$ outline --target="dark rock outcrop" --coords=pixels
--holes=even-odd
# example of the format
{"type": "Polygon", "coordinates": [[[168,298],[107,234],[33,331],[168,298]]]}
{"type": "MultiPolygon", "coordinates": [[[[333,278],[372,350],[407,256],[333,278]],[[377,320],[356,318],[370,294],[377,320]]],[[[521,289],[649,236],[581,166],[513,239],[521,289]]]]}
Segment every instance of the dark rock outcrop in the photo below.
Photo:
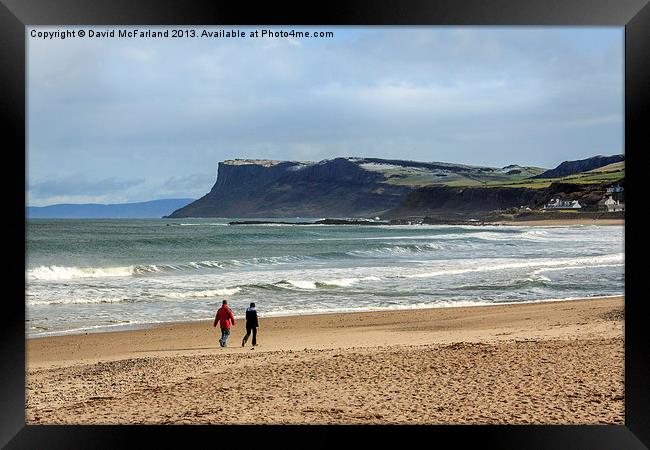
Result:
{"type": "Polygon", "coordinates": [[[399,206],[384,213],[381,218],[416,217],[429,216],[434,217],[460,220],[470,216],[478,219],[493,211],[505,210],[522,206],[533,208],[541,208],[553,198],[564,200],[578,200],[582,206],[582,211],[596,210],[598,201],[602,199],[606,192],[607,187],[615,185],[625,185],[623,181],[610,183],[592,184],[552,183],[549,187],[540,189],[501,187],[462,187],[430,186],[414,190],[405,196],[404,200],[399,206]]]}
{"type": "Polygon", "coordinates": [[[460,217],[468,213],[472,214],[527,205],[538,202],[543,196],[537,189],[517,188],[497,188],[431,186],[418,189],[406,195],[404,201],[397,207],[385,213],[382,217],[387,218],[434,215],[443,214],[449,216],[460,217]]]}

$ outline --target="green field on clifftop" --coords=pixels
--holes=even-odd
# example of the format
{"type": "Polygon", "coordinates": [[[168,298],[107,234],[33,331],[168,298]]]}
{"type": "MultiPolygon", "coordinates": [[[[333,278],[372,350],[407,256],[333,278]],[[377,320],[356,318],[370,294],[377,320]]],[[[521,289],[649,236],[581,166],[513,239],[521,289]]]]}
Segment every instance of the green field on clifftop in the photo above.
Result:
{"type": "Polygon", "coordinates": [[[493,169],[479,168],[465,172],[437,171],[424,168],[406,167],[393,167],[381,171],[386,178],[386,183],[412,187],[437,186],[462,187],[509,187],[538,189],[547,187],[556,182],[576,184],[596,184],[622,180],[625,176],[624,162],[613,164],[586,172],[555,178],[537,179],[532,177],[541,173],[546,169],[531,167],[512,169],[520,173],[508,173],[502,169],[493,169]]]}
{"type": "Polygon", "coordinates": [[[433,169],[418,167],[396,167],[365,169],[381,172],[386,178],[386,183],[412,187],[420,187],[432,185],[461,187],[466,186],[480,186],[492,184],[516,183],[543,172],[547,169],[532,167],[518,167],[510,169],[475,167],[468,166],[462,170],[433,169]]]}

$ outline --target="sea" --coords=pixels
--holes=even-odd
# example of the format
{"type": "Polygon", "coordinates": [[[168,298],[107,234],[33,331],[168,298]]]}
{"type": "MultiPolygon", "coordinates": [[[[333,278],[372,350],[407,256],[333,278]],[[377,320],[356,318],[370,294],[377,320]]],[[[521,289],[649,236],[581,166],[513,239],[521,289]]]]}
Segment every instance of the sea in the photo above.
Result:
{"type": "MultiPolygon", "coordinates": [[[[250,301],[256,303],[260,321],[266,317],[311,314],[507,304],[624,295],[624,227],[584,225],[561,226],[349,225],[295,225],[291,224],[229,225],[234,219],[116,219],[112,220],[28,219],[26,240],[26,337],[33,337],[139,328],[161,323],[211,320],[225,298],[237,318],[242,318],[250,301]]],[[[278,221],[313,221],[321,218],[274,219],[278,221]]]]}

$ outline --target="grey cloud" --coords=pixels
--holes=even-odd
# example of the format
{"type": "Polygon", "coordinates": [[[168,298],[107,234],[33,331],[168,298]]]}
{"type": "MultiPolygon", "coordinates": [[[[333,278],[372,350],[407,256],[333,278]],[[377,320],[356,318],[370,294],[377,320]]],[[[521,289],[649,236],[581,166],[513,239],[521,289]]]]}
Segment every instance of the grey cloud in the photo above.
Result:
{"type": "Polygon", "coordinates": [[[172,177],[163,182],[160,187],[160,191],[164,193],[181,193],[184,195],[196,197],[205,194],[216,180],[216,170],[213,175],[198,173],[186,176],[172,177]]]}

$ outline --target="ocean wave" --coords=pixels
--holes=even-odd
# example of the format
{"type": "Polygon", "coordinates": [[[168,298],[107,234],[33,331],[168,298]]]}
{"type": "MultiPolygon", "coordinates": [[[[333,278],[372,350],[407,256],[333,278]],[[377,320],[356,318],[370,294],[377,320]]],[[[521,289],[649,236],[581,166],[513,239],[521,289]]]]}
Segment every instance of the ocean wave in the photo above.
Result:
{"type": "Polygon", "coordinates": [[[285,279],[275,283],[270,284],[277,288],[288,289],[315,290],[313,289],[332,287],[349,287],[364,281],[378,281],[381,279],[372,275],[367,277],[353,278],[325,279],[327,280],[297,280],[285,279]]]}
{"type": "Polygon", "coordinates": [[[364,250],[354,250],[345,252],[345,255],[356,257],[364,257],[411,254],[418,253],[430,252],[443,249],[443,245],[436,243],[427,243],[425,244],[405,244],[372,249],[364,250]]]}
{"type": "Polygon", "coordinates": [[[318,238],[317,241],[364,241],[371,240],[369,241],[378,240],[424,240],[435,239],[441,235],[414,235],[412,236],[394,236],[372,237],[357,237],[335,238],[318,238]]]}
{"type": "Polygon", "coordinates": [[[343,252],[326,252],[309,255],[290,255],[267,257],[259,257],[213,261],[208,260],[171,264],[146,264],[112,267],[93,267],[59,266],[55,265],[35,267],[27,270],[27,280],[32,281],[62,281],[86,278],[126,277],[136,277],[195,270],[226,269],[267,265],[271,266],[306,262],[313,261],[339,259],[343,258],[395,256],[436,251],[444,247],[439,243],[424,243],[422,244],[406,244],[363,250],[355,250],[343,252]]]}
{"type": "Polygon", "coordinates": [[[586,265],[576,265],[560,267],[549,267],[538,269],[532,272],[531,275],[536,276],[542,276],[538,274],[553,271],[561,271],[581,269],[588,268],[602,268],[619,267],[623,266],[623,262],[614,264],[586,265]]]}
{"type": "Polygon", "coordinates": [[[28,306],[67,304],[105,304],[146,302],[154,298],[161,301],[183,299],[198,299],[228,296],[232,296],[242,291],[242,287],[231,287],[205,290],[169,291],[161,290],[151,295],[144,296],[142,293],[129,296],[117,296],[103,293],[97,294],[87,295],[80,297],[71,296],[67,295],[62,297],[56,298],[49,296],[45,298],[36,298],[32,296],[25,301],[28,306]]]}
{"type": "Polygon", "coordinates": [[[461,285],[450,288],[451,291],[493,291],[516,290],[520,290],[529,288],[544,287],[548,287],[551,281],[549,278],[542,276],[529,276],[529,277],[517,279],[503,283],[477,284],[461,285]]]}
{"type": "Polygon", "coordinates": [[[69,280],[78,278],[107,277],[118,277],[131,276],[134,270],[133,266],[124,267],[88,268],[57,266],[42,266],[28,270],[28,279],[33,280],[43,280],[47,281],[62,280],[69,280]]]}
{"type": "Polygon", "coordinates": [[[445,240],[456,240],[479,241],[510,241],[522,239],[523,240],[543,240],[545,236],[541,231],[511,232],[480,231],[472,233],[452,233],[438,236],[438,239],[445,240]]]}
{"type": "MultiPolygon", "coordinates": [[[[451,226],[439,233],[433,234],[385,236],[345,237],[317,238],[318,241],[391,241],[395,240],[412,241],[422,240],[439,241],[454,241],[458,240],[491,242],[520,240],[525,241],[547,241],[568,240],[573,241],[577,239],[584,240],[593,240],[593,235],[586,235],[582,232],[576,235],[571,228],[564,227],[559,233],[557,228],[550,230],[546,227],[535,227],[535,229],[529,229],[530,227],[511,226],[505,227],[457,227],[451,226]]],[[[619,235],[613,235],[611,239],[620,239],[619,235]]],[[[608,238],[600,233],[599,239],[608,238]]]]}
{"type": "Polygon", "coordinates": [[[225,260],[221,261],[204,261],[173,264],[161,264],[135,265],[115,267],[87,267],[65,266],[41,266],[27,270],[27,278],[31,281],[61,281],[85,278],[123,277],[138,276],[143,276],[168,272],[176,272],[201,269],[221,269],[261,265],[276,265],[299,262],[315,258],[308,256],[293,256],[287,256],[225,260]]]}
{"type": "Polygon", "coordinates": [[[351,278],[333,279],[316,282],[317,287],[327,287],[331,286],[344,287],[349,287],[360,282],[367,281],[377,281],[382,280],[378,277],[374,276],[366,276],[368,277],[355,278],[351,278]]]}
{"type": "Polygon", "coordinates": [[[575,241],[576,239],[583,240],[585,239],[592,240],[593,236],[584,236],[584,234],[577,235],[574,233],[564,233],[552,232],[546,229],[533,229],[533,230],[511,227],[507,229],[497,230],[472,230],[459,233],[457,232],[432,236],[437,240],[457,240],[480,241],[494,242],[505,241],[538,241],[542,242],[551,241],[575,241]]]}
{"type": "Polygon", "coordinates": [[[209,290],[194,291],[184,292],[174,292],[166,293],[166,297],[177,298],[208,298],[220,296],[231,296],[241,292],[242,289],[239,287],[234,287],[232,288],[225,288],[209,290]]]}
{"type": "Polygon", "coordinates": [[[521,239],[540,240],[546,240],[551,236],[548,231],[542,230],[530,230],[522,233],[517,236],[517,238],[521,239]]]}
{"type": "Polygon", "coordinates": [[[324,238],[318,238],[319,241],[363,241],[420,240],[432,240],[436,241],[453,240],[469,240],[492,241],[498,241],[518,239],[525,240],[538,240],[542,241],[561,238],[556,234],[554,235],[545,230],[525,230],[513,228],[494,230],[484,230],[472,228],[462,230],[456,229],[451,233],[446,233],[419,235],[356,237],[324,238]]]}
{"type": "Polygon", "coordinates": [[[592,257],[588,257],[561,259],[545,260],[528,260],[520,262],[487,264],[476,267],[463,268],[457,269],[443,269],[435,271],[429,271],[421,273],[400,275],[396,278],[426,278],[440,276],[455,275],[476,272],[483,272],[513,269],[534,268],[577,267],[579,266],[594,267],[607,263],[617,263],[622,265],[624,261],[624,253],[592,257]]]}
{"type": "Polygon", "coordinates": [[[276,282],[243,284],[214,289],[192,290],[183,290],[176,287],[142,291],[134,291],[128,296],[121,296],[109,291],[101,292],[86,291],[86,296],[76,296],[66,295],[58,297],[49,292],[42,291],[38,296],[31,293],[26,293],[26,302],[27,306],[69,304],[133,303],[137,302],[164,301],[200,299],[207,299],[216,297],[233,296],[242,292],[249,292],[256,289],[276,291],[291,290],[312,290],[328,288],[341,288],[350,287],[359,283],[370,281],[378,281],[382,279],[373,275],[363,277],[329,278],[311,280],[307,279],[282,279],[276,282]]]}
{"type": "Polygon", "coordinates": [[[27,306],[52,305],[62,305],[85,304],[104,304],[127,303],[131,303],[136,301],[134,298],[121,296],[90,296],[76,297],[64,296],[66,297],[55,298],[49,297],[46,299],[38,299],[32,298],[26,301],[27,306]]]}

